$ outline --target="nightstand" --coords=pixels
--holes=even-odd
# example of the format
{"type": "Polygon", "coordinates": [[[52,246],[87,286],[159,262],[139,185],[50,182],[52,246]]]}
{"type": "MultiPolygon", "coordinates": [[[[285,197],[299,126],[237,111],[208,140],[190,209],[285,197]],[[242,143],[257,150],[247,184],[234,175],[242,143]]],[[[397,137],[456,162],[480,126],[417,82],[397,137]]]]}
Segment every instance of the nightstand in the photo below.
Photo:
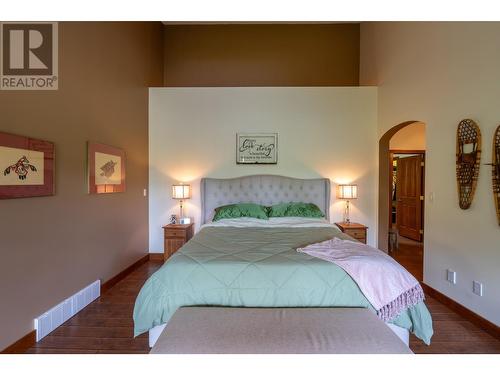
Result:
{"type": "Polygon", "coordinates": [[[192,238],[194,230],[194,223],[189,224],[170,224],[163,227],[164,231],[164,260],[166,260],[188,241],[192,238]]]}
{"type": "Polygon", "coordinates": [[[368,227],[363,225],[359,223],[352,223],[339,222],[334,224],[344,233],[352,237],[361,242],[366,244],[367,238],[367,231],[368,227]]]}

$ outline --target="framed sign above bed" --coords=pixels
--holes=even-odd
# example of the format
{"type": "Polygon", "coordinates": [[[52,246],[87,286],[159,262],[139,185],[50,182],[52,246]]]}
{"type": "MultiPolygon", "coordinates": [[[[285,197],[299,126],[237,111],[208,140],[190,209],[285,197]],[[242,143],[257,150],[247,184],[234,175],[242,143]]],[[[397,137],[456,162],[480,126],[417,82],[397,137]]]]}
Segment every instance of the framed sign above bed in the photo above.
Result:
{"type": "Polygon", "coordinates": [[[277,149],[278,133],[237,133],[237,143],[236,147],[237,151],[236,160],[237,164],[277,164],[277,149]]]}

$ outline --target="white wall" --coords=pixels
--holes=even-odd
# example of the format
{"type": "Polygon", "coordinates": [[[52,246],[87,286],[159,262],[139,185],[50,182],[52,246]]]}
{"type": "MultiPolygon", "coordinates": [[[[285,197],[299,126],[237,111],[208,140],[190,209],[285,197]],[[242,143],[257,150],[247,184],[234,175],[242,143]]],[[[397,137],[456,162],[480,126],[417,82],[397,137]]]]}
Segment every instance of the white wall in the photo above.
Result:
{"type": "Polygon", "coordinates": [[[405,121],[420,120],[426,124],[427,151],[425,221],[424,282],[496,324],[500,325],[500,232],[494,209],[491,182],[491,167],[483,165],[491,161],[491,148],[493,133],[500,120],[500,107],[497,102],[500,95],[500,47],[500,23],[396,23],[361,23],[361,84],[378,84],[378,132],[380,137],[390,128],[405,121]],[[480,125],[483,138],[483,153],[477,191],[470,210],[461,210],[458,205],[455,172],[455,136],[458,123],[463,118],[472,118],[480,125]],[[448,267],[458,272],[457,285],[452,285],[445,280],[445,271],[448,267]],[[472,294],[472,280],[477,280],[484,283],[484,297],[472,294]],[[430,194],[434,194],[434,202],[429,201],[430,194]]]}
{"type": "MultiPolygon", "coordinates": [[[[351,219],[369,225],[368,240],[370,244],[376,244],[376,187],[377,165],[376,88],[323,88],[150,88],[149,132],[150,142],[149,184],[150,252],[163,252],[162,226],[168,223],[170,213],[178,213],[178,203],[171,199],[171,184],[177,182],[191,183],[194,195],[186,204],[186,215],[193,217],[197,225],[200,220],[200,206],[199,183],[201,177],[233,177],[254,174],[276,174],[301,178],[328,177],[335,183],[356,182],[359,186],[359,199],[352,201],[351,219]],[[237,132],[279,132],[278,147],[278,164],[265,166],[237,165],[235,146],[237,132]]],[[[344,202],[335,202],[335,189],[332,190],[331,221],[341,221],[344,202]]]]}
{"type": "Polygon", "coordinates": [[[425,123],[416,122],[418,123],[411,124],[403,128],[396,133],[390,140],[390,150],[426,150],[426,140],[425,123]]]}

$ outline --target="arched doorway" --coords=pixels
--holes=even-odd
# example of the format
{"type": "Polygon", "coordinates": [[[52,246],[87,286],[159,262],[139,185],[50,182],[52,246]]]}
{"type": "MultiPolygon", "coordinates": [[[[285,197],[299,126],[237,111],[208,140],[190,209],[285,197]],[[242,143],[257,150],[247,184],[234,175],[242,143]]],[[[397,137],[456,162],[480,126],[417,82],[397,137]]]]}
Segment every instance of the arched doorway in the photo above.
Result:
{"type": "MultiPolygon", "coordinates": [[[[422,255],[423,247],[423,214],[425,150],[425,124],[415,120],[401,123],[388,130],[379,140],[379,176],[378,245],[380,249],[388,251],[390,247],[390,239],[398,239],[397,243],[409,244],[413,243],[422,255]]],[[[420,256],[418,267],[410,266],[417,269],[417,274],[421,278],[422,270],[422,260],[420,256]]],[[[402,251],[408,250],[408,246],[400,246],[402,251]]],[[[397,258],[396,254],[390,254],[397,258]]]]}

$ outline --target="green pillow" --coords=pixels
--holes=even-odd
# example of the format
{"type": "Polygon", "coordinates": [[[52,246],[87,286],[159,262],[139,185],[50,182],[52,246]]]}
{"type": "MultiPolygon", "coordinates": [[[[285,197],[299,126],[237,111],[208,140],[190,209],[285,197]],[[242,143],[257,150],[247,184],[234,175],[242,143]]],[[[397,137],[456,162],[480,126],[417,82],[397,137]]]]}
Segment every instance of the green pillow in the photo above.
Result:
{"type": "Polygon", "coordinates": [[[232,204],[224,206],[219,207],[215,209],[215,213],[213,221],[217,221],[223,219],[237,218],[246,217],[250,217],[267,220],[268,218],[266,210],[266,207],[257,204],[251,203],[242,203],[238,204],[232,204]]]}
{"type": "Polygon", "coordinates": [[[285,203],[277,204],[267,208],[267,213],[269,217],[295,217],[318,218],[322,218],[326,216],[323,213],[319,208],[319,207],[312,203],[294,202],[285,203]]]}

